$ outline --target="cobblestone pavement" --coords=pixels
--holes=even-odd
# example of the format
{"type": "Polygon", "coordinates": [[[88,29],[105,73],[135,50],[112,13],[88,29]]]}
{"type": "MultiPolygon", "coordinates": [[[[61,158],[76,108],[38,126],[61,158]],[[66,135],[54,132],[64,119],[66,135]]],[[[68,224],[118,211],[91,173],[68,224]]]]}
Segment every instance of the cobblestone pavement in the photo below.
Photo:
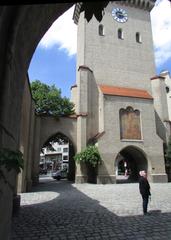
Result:
{"type": "Polygon", "coordinates": [[[12,223],[11,240],[39,240],[96,240],[108,240],[112,239],[117,240],[171,240],[171,183],[155,184],[151,184],[152,199],[149,205],[149,216],[142,216],[142,202],[137,183],[129,184],[112,184],[106,185],[84,184],[75,184],[64,180],[60,181],[56,181],[47,177],[41,179],[40,184],[33,188],[33,192],[21,194],[21,207],[19,213],[13,216],[12,223]]]}

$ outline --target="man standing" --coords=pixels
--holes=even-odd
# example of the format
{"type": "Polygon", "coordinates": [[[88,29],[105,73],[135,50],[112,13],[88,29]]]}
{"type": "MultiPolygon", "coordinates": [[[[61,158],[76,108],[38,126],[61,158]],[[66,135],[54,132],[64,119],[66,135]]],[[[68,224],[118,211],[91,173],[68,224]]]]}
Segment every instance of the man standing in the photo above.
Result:
{"type": "Polygon", "coordinates": [[[150,186],[148,181],[147,179],[147,175],[146,171],[142,170],[144,171],[140,171],[139,174],[140,175],[139,182],[139,190],[142,197],[143,203],[143,212],[145,216],[147,214],[147,210],[149,198],[149,196],[151,196],[150,190],[150,186]]]}

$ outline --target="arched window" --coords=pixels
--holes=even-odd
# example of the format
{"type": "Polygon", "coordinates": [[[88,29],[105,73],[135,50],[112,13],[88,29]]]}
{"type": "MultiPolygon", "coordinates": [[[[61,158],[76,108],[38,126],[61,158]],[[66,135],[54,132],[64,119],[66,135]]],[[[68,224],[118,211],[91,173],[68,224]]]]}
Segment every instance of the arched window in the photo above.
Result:
{"type": "Polygon", "coordinates": [[[145,1],[143,1],[141,5],[141,6],[144,10],[145,6],[145,1]]]}
{"type": "Polygon", "coordinates": [[[123,39],[123,33],[122,29],[118,29],[118,39],[123,39]]]}
{"type": "Polygon", "coordinates": [[[100,36],[104,36],[104,27],[101,23],[99,26],[99,34],[100,36]]]}
{"type": "Polygon", "coordinates": [[[121,139],[140,140],[141,140],[141,134],[140,117],[140,112],[139,110],[135,110],[131,107],[127,107],[126,109],[120,109],[119,113],[120,119],[120,135],[121,139]]]}
{"type": "Polygon", "coordinates": [[[169,93],[170,90],[168,86],[166,86],[166,93],[169,93]]]}
{"type": "Polygon", "coordinates": [[[136,42],[138,43],[142,43],[142,41],[141,36],[139,32],[137,32],[136,35],[136,42]]]}
{"type": "Polygon", "coordinates": [[[147,2],[146,7],[146,9],[149,9],[150,8],[150,4],[151,3],[147,2]]]}

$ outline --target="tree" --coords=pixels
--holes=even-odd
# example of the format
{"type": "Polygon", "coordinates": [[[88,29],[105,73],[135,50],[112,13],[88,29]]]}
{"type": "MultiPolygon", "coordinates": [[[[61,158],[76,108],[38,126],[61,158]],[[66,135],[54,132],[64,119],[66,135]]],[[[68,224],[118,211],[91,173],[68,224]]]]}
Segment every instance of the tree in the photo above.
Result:
{"type": "Polygon", "coordinates": [[[169,166],[171,166],[171,137],[170,135],[167,148],[165,158],[166,156],[166,164],[169,166]]]}
{"type": "Polygon", "coordinates": [[[32,82],[31,85],[32,96],[35,102],[36,108],[36,112],[39,114],[47,115],[48,116],[66,116],[74,113],[73,106],[74,108],[74,104],[70,102],[68,98],[64,97],[62,99],[61,94],[61,90],[56,88],[55,85],[50,86],[43,83],[38,80],[36,80],[32,82]]]}

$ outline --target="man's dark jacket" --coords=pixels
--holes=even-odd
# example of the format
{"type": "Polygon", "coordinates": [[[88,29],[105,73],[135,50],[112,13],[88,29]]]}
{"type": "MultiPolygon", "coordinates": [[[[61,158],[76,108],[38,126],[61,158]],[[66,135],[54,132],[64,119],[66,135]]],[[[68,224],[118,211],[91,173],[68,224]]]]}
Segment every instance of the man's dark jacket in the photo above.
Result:
{"type": "Polygon", "coordinates": [[[145,177],[141,176],[139,179],[139,189],[142,196],[147,196],[151,195],[150,190],[150,186],[148,181],[145,177]]]}

